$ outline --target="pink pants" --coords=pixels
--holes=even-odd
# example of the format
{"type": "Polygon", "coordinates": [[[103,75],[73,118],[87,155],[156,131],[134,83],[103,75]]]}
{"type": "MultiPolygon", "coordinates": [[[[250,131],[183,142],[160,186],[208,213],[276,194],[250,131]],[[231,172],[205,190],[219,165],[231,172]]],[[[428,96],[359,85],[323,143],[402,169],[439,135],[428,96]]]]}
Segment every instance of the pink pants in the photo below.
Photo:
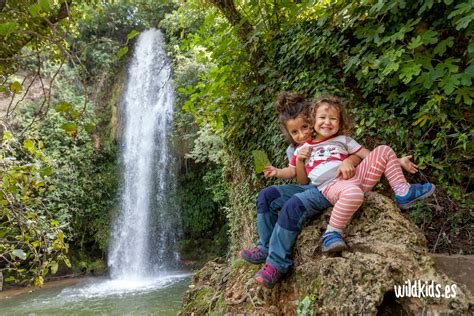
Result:
{"type": "Polygon", "coordinates": [[[346,180],[337,180],[324,189],[322,193],[330,203],[334,205],[331,215],[329,224],[333,227],[342,230],[346,227],[352,216],[362,204],[364,199],[364,192],[370,191],[378,182],[384,173],[389,182],[391,187],[396,190],[407,185],[401,166],[394,151],[386,145],[382,145],[377,147],[367,155],[367,156],[356,168],[356,172],[353,178],[346,180]]]}

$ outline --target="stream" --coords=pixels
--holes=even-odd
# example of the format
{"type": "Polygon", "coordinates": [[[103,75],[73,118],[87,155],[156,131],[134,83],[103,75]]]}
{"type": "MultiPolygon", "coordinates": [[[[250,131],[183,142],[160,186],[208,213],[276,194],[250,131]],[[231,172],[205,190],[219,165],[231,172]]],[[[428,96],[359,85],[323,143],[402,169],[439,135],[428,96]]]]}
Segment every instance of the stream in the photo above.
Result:
{"type": "Polygon", "coordinates": [[[30,293],[24,293],[7,298],[0,298],[0,315],[103,315],[176,315],[181,305],[181,298],[191,280],[191,273],[177,273],[151,279],[134,281],[130,280],[113,280],[105,278],[94,278],[84,279],[72,286],[67,284],[36,290],[30,293]]]}

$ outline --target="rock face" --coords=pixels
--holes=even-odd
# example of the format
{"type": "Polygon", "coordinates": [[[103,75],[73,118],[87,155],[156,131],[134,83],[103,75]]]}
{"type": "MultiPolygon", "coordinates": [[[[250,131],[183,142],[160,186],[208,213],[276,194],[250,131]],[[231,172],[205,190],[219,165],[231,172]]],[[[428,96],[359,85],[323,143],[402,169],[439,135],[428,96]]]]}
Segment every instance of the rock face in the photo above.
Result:
{"type": "Polygon", "coordinates": [[[189,314],[194,312],[198,314],[210,312],[272,314],[314,313],[319,314],[389,314],[418,313],[422,312],[466,314],[474,311],[474,298],[466,287],[451,280],[444,274],[436,270],[433,262],[428,253],[424,236],[417,227],[404,217],[390,199],[379,194],[371,192],[367,196],[363,206],[354,216],[347,230],[345,239],[350,249],[337,256],[322,255],[320,249],[320,238],[329,220],[330,210],[326,211],[322,218],[310,222],[299,235],[294,251],[294,266],[284,279],[271,290],[265,289],[253,280],[254,273],[259,270],[260,266],[250,264],[235,256],[228,262],[211,261],[193,277],[193,282],[183,299],[183,314],[189,314]],[[418,280],[424,286],[424,298],[395,298],[394,286],[402,286],[414,288],[413,283],[418,280]],[[449,287],[451,297],[427,297],[445,293],[445,287],[449,287]],[[428,292],[430,287],[434,288],[433,295],[428,292]]]}

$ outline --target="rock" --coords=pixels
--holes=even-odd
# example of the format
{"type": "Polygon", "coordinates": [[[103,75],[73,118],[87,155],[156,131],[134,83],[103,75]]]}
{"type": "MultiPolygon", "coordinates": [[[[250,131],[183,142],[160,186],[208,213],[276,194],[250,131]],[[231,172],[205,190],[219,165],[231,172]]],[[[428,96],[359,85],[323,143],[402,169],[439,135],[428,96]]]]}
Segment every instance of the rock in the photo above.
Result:
{"type": "Polygon", "coordinates": [[[473,297],[470,291],[462,284],[457,284],[445,274],[437,270],[427,250],[425,237],[417,227],[404,217],[390,199],[374,192],[369,192],[363,206],[354,216],[347,230],[345,239],[350,249],[338,256],[322,255],[320,249],[320,238],[329,220],[330,210],[326,211],[322,217],[309,223],[299,235],[294,251],[294,267],[279,284],[271,290],[263,288],[253,280],[253,276],[260,266],[250,264],[235,256],[226,263],[210,262],[193,277],[194,288],[190,288],[184,296],[182,313],[187,314],[195,313],[200,314],[209,312],[267,314],[296,314],[298,309],[301,313],[312,311],[318,314],[384,314],[395,309],[398,314],[427,312],[464,314],[474,312],[473,297]],[[394,291],[395,286],[412,287],[414,281],[418,285],[429,285],[438,286],[444,291],[446,286],[456,285],[455,297],[427,297],[430,293],[424,293],[425,297],[396,298],[394,291]]]}

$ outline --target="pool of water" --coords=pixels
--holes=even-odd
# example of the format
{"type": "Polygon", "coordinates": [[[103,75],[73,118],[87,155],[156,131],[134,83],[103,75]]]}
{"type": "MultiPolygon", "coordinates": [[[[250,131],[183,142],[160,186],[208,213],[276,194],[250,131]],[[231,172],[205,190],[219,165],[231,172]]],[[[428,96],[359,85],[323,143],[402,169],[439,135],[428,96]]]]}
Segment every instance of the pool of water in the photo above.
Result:
{"type": "Polygon", "coordinates": [[[72,286],[43,289],[9,298],[0,299],[0,315],[166,315],[176,315],[181,305],[181,299],[191,279],[191,273],[177,273],[151,279],[141,280],[112,280],[103,278],[89,279],[72,286]]]}

